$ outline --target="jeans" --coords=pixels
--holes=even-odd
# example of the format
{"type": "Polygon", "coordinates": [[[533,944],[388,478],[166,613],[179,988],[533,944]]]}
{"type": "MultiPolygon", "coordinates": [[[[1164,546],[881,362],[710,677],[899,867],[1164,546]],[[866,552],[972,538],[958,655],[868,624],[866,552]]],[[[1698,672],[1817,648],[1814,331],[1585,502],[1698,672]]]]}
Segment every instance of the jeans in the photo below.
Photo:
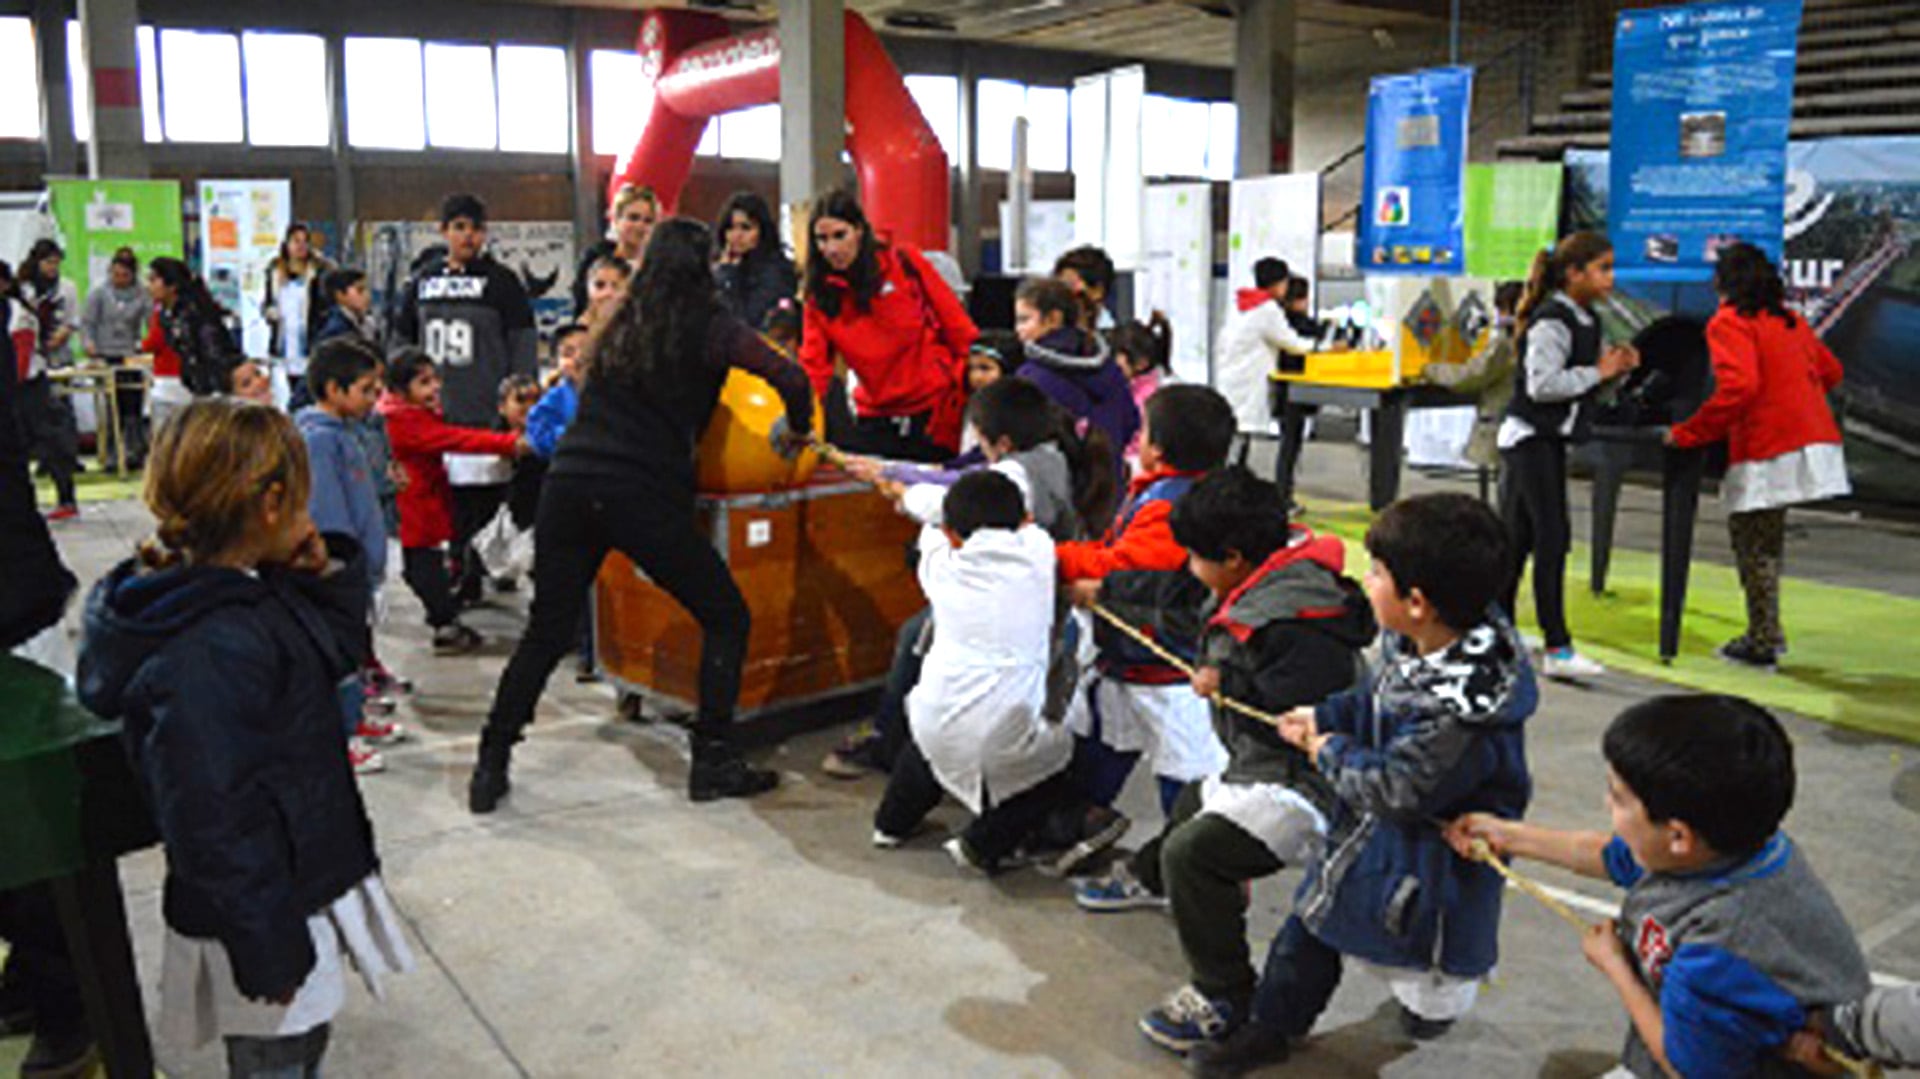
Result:
{"type": "Polygon", "coordinates": [[[229,1036],[224,1039],[230,1079],[320,1079],[320,1066],[330,1038],[330,1025],[322,1024],[304,1034],[267,1038],[229,1036]]]}
{"type": "Polygon", "coordinates": [[[1519,578],[1530,554],[1534,562],[1532,580],[1537,619],[1547,649],[1570,648],[1572,641],[1566,620],[1564,594],[1566,565],[1571,539],[1566,476],[1566,443],[1557,437],[1534,436],[1501,453],[1500,512],[1509,533],[1513,570],[1504,595],[1505,610],[1515,619],[1519,578]]]}
{"type": "Polygon", "coordinates": [[[930,606],[909,617],[896,636],[894,655],[875,714],[873,724],[877,742],[873,755],[875,763],[889,771],[909,740],[906,699],[919,680],[925,658],[918,644],[933,616],[930,606]]]}
{"type": "Polygon", "coordinates": [[[1328,1004],[1342,977],[1342,961],[1340,953],[1311,934],[1297,915],[1290,916],[1272,942],[1254,1000],[1252,1018],[1278,1029],[1294,1039],[1307,1036],[1328,1004]]]}
{"type": "MultiPolygon", "coordinates": [[[[1008,856],[1052,814],[1079,799],[1078,791],[1064,771],[1005,800],[995,801],[989,790],[982,810],[961,834],[974,856],[990,868],[1008,856]]],[[[911,834],[941,800],[945,792],[921,752],[909,736],[895,758],[886,790],[875,816],[875,830],[901,839],[911,834]]]]}
{"type": "Polygon", "coordinates": [[[728,569],[694,515],[691,499],[664,498],[642,489],[608,490],[602,481],[550,475],[542,493],[535,529],[534,595],[528,625],[501,677],[483,736],[483,745],[505,748],[520,740],[554,667],[578,644],[578,628],[590,587],[609,551],[619,550],[692,615],[703,631],[695,741],[729,741],[750,625],[750,613],[728,569]]]}
{"type": "Polygon", "coordinates": [[[403,549],[403,579],[423,604],[429,626],[436,629],[452,624],[457,617],[458,609],[452,593],[445,552],[441,547],[403,549]]]}

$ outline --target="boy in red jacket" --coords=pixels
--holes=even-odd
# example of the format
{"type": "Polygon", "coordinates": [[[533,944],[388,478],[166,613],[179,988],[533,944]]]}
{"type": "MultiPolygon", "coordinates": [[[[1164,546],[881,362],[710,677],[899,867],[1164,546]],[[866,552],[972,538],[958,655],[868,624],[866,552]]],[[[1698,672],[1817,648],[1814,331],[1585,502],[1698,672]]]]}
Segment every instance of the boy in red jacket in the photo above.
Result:
{"type": "MultiPolygon", "coordinates": [[[[1142,625],[1172,651],[1192,653],[1206,591],[1187,573],[1188,553],[1174,538],[1170,520],[1174,504],[1206,473],[1224,464],[1236,429],[1230,404],[1217,391],[1202,385],[1178,384],[1161,388],[1146,403],[1138,473],[1114,523],[1100,540],[1059,543],[1056,554],[1061,581],[1077,607],[1098,603],[1135,625],[1142,625]]],[[[1184,786],[1216,772],[1227,760],[1212,727],[1206,702],[1194,694],[1185,675],[1100,622],[1095,626],[1096,668],[1069,712],[1068,722],[1080,740],[1078,767],[1089,795],[1099,804],[1111,804],[1142,754],[1151,751],[1164,810],[1184,786]]]]}
{"type": "Polygon", "coordinates": [[[451,487],[442,455],[449,453],[486,454],[519,457],[529,452],[523,435],[461,427],[445,423],[441,410],[441,379],[432,361],[421,350],[408,348],[393,356],[386,368],[387,393],[380,403],[395,461],[403,467],[409,480],[398,496],[404,579],[425,607],[436,654],[449,655],[470,653],[482,643],[481,635],[458,620],[444,547],[453,536],[451,487]]]}

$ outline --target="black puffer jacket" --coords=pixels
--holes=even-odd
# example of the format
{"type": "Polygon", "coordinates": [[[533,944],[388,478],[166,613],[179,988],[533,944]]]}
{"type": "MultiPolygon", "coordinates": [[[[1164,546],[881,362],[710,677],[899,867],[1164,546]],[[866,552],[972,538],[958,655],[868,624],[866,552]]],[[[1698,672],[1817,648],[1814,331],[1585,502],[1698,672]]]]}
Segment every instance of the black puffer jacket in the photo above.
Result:
{"type": "Polygon", "coordinates": [[[316,960],[305,921],[378,868],[372,832],[347,756],[336,686],[359,665],[367,598],[358,549],[344,536],[327,537],[337,568],[324,576],[268,568],[255,575],[220,567],[185,566],[150,572],[129,559],[97,584],[89,597],[78,677],[82,703],[102,717],[121,719],[132,765],[144,780],[168,855],[163,913],[169,926],[188,937],[219,940],[226,949],[240,991],[251,997],[277,997],[298,988],[316,960]]]}
{"type": "Polygon", "coordinates": [[[723,306],[753,329],[764,330],[767,313],[783,298],[794,299],[798,292],[798,278],[792,261],[783,255],[755,250],[739,263],[715,263],[714,274],[723,306]]]}

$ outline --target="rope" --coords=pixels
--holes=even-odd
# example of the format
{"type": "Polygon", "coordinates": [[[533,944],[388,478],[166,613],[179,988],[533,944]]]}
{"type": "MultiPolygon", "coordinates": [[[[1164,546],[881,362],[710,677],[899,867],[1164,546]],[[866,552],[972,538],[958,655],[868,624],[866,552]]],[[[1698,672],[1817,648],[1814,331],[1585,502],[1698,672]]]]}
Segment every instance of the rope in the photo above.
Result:
{"type": "MultiPolygon", "coordinates": [[[[1096,602],[1089,607],[1090,611],[1182,673],[1191,678],[1195,672],[1193,666],[1176,655],[1135,627],[1096,602]]],[[[1217,705],[1274,727],[1279,727],[1280,717],[1245,704],[1216,692],[1210,699],[1217,705]]]]}

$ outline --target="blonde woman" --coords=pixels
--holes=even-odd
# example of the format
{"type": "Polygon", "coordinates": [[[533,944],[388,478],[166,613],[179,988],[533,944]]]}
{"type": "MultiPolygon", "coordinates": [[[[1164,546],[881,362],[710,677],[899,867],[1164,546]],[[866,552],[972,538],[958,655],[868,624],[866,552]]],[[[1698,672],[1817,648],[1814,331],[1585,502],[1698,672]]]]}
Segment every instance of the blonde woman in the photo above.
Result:
{"type": "Polygon", "coordinates": [[[587,248],[579,263],[571,290],[576,320],[584,321],[589,307],[588,282],[595,264],[606,258],[617,258],[637,272],[653,229],[660,216],[660,201],[650,186],[624,185],[615,193],[608,216],[609,225],[607,237],[587,248]]]}

